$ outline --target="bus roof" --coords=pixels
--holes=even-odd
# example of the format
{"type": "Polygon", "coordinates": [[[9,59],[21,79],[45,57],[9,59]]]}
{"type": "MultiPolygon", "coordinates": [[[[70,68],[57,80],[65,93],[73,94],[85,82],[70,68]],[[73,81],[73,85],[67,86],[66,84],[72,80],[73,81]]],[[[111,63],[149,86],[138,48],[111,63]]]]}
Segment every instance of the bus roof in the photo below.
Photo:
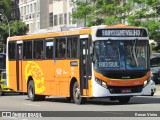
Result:
{"type": "Polygon", "coordinates": [[[37,34],[27,35],[17,36],[9,37],[8,40],[9,41],[25,40],[29,39],[33,39],[46,38],[58,37],[63,36],[79,35],[82,34],[91,34],[92,32],[92,27],[93,29],[96,28],[98,29],[103,28],[108,28],[110,29],[123,28],[121,29],[126,28],[142,28],[140,27],[134,26],[130,26],[122,24],[117,24],[119,25],[109,26],[105,25],[93,26],[89,28],[79,28],[71,29],[67,31],[54,32],[50,33],[45,33],[37,34]]]}

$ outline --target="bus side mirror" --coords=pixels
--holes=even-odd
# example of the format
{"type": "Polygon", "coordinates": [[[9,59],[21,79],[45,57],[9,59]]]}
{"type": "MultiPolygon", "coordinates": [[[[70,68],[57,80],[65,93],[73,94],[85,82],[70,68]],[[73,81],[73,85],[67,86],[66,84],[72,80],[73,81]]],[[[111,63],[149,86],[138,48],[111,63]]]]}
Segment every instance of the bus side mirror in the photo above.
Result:
{"type": "Polygon", "coordinates": [[[90,46],[90,55],[93,55],[93,48],[94,47],[90,46]]]}
{"type": "Polygon", "coordinates": [[[94,55],[93,51],[94,53],[93,46],[90,46],[90,53],[92,62],[95,63],[94,59],[93,55],[94,57],[93,53],[94,55]]]}

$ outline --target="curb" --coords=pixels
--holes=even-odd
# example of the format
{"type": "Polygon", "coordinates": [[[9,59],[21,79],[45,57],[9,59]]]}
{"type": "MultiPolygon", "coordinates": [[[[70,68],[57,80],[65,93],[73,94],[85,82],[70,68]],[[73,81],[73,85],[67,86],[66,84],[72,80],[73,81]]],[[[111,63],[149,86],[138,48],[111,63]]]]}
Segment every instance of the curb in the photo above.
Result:
{"type": "Polygon", "coordinates": [[[158,85],[160,84],[156,85],[156,90],[155,95],[160,95],[160,85],[158,85]]]}

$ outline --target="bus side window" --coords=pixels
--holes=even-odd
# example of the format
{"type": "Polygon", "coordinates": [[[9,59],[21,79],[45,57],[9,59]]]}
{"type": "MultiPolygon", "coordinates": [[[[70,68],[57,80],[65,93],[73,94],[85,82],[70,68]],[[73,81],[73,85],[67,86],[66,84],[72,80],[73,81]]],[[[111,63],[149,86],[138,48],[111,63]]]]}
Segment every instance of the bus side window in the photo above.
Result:
{"type": "Polygon", "coordinates": [[[10,44],[9,42],[9,59],[11,60],[15,60],[15,57],[16,53],[15,55],[16,45],[15,47],[16,43],[15,42],[11,42],[10,44]]]}
{"type": "Polygon", "coordinates": [[[23,59],[32,59],[32,41],[24,41],[23,46],[23,59]]]}
{"type": "Polygon", "coordinates": [[[65,58],[66,56],[66,39],[64,38],[59,38],[61,39],[56,39],[56,49],[55,54],[56,58],[65,58]]]}
{"type": "Polygon", "coordinates": [[[72,46],[72,58],[77,58],[78,56],[78,37],[74,37],[73,39],[72,46]]]}
{"type": "Polygon", "coordinates": [[[43,43],[43,42],[42,38],[41,40],[38,40],[34,41],[34,55],[33,53],[34,57],[33,55],[34,59],[43,59],[44,57],[43,43]]]}
{"type": "Polygon", "coordinates": [[[78,38],[76,37],[72,37],[74,38],[68,38],[67,41],[67,58],[77,58],[77,54],[78,42],[78,38]]]}
{"type": "Polygon", "coordinates": [[[49,40],[45,42],[45,47],[46,51],[45,49],[46,53],[46,58],[49,59],[53,58],[53,45],[54,47],[53,39],[51,40],[49,40]]]}
{"type": "Polygon", "coordinates": [[[67,58],[71,58],[71,52],[72,48],[71,50],[72,44],[72,42],[73,38],[67,38],[67,58]]]}

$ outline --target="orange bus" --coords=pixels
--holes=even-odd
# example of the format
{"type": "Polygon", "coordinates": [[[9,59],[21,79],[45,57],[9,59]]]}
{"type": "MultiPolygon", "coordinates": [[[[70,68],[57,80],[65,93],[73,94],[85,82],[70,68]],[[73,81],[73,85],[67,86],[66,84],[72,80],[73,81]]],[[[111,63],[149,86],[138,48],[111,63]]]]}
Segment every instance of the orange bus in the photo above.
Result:
{"type": "Polygon", "coordinates": [[[96,98],[107,97],[111,100],[117,100],[121,103],[128,103],[131,97],[142,95],[150,95],[151,91],[149,57],[150,59],[149,41],[147,29],[133,26],[128,26],[119,24],[121,25],[109,26],[95,26],[88,28],[80,28],[57,32],[10,37],[7,42],[7,78],[9,85],[9,87],[16,91],[28,93],[28,96],[31,101],[44,100],[46,96],[55,96],[66,97],[78,104],[84,103],[87,98],[96,98]]]}

